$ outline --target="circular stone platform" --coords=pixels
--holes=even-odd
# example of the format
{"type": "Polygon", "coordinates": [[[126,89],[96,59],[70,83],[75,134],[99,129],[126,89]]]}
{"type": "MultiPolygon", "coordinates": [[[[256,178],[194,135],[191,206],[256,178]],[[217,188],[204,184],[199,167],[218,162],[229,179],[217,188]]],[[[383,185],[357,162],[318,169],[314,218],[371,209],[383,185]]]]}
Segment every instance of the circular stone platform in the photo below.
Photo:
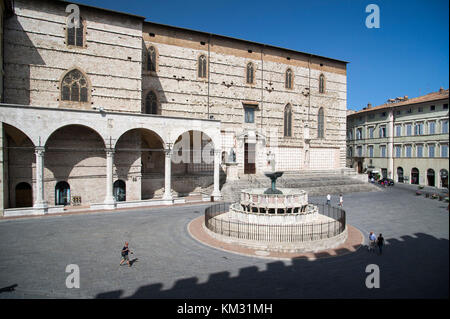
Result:
{"type": "Polygon", "coordinates": [[[275,259],[289,259],[304,258],[310,260],[314,260],[319,258],[334,257],[352,253],[359,249],[363,245],[364,238],[361,232],[354,227],[347,224],[347,237],[345,241],[338,246],[334,248],[316,252],[310,252],[304,253],[294,252],[268,251],[261,247],[263,249],[252,248],[240,245],[238,243],[231,241],[227,242],[221,241],[213,237],[210,232],[204,226],[204,216],[200,216],[190,222],[187,227],[190,235],[197,241],[210,247],[241,255],[253,257],[275,259]]]}

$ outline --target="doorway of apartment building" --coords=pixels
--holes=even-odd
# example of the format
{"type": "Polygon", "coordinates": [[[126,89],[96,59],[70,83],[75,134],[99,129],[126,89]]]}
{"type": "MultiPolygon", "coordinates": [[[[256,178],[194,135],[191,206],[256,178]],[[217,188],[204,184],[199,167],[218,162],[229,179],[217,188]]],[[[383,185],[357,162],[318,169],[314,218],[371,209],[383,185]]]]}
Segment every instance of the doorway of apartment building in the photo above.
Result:
{"type": "Polygon", "coordinates": [[[398,167],[397,169],[397,173],[398,183],[403,183],[404,181],[403,169],[402,167],[398,167]]]}
{"type": "Polygon", "coordinates": [[[441,181],[441,187],[444,188],[448,188],[448,171],[445,169],[441,169],[440,173],[441,181]]]}
{"type": "Polygon", "coordinates": [[[430,186],[434,187],[435,185],[435,171],[432,169],[428,169],[427,172],[427,176],[428,186],[430,186]]]}
{"type": "Polygon", "coordinates": [[[382,178],[387,178],[388,177],[387,174],[387,168],[382,168],[381,170],[382,174],[382,178]]]}
{"type": "Polygon", "coordinates": [[[252,143],[245,143],[244,146],[244,174],[255,174],[256,172],[256,164],[255,166],[256,160],[256,153],[255,155],[256,149],[256,144],[252,143]]]}
{"type": "Polygon", "coordinates": [[[15,189],[16,205],[15,205],[17,208],[22,207],[31,207],[33,206],[32,193],[32,189],[31,185],[25,182],[18,183],[15,189]]]}
{"type": "Polygon", "coordinates": [[[357,166],[358,175],[359,174],[361,174],[363,170],[363,165],[361,161],[358,161],[357,166]]]}
{"type": "Polygon", "coordinates": [[[419,170],[417,168],[413,168],[411,171],[411,184],[419,184],[419,170]]]}

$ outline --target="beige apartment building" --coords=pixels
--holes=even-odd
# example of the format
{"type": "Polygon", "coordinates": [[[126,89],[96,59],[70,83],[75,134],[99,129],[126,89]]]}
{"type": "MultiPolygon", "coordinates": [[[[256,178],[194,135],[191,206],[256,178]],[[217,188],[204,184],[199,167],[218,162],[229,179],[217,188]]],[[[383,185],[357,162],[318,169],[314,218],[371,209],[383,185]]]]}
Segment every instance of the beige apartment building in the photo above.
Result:
{"type": "Polygon", "coordinates": [[[432,186],[440,188],[448,188],[449,153],[449,112],[448,108],[449,98],[449,90],[441,88],[437,91],[416,98],[400,97],[390,99],[383,105],[372,107],[370,104],[362,110],[347,115],[347,166],[356,168],[360,173],[378,173],[383,177],[388,177],[399,183],[405,183],[432,186]]]}
{"type": "Polygon", "coordinates": [[[0,109],[0,135],[3,177],[0,186],[3,197],[1,204],[7,215],[55,212],[68,205],[87,205],[94,209],[183,202],[183,198],[196,194],[221,199],[220,185],[223,179],[260,175],[269,168],[267,158],[275,156],[276,170],[293,171],[316,170],[337,170],[345,168],[346,91],[347,87],[346,68],[347,62],[265,44],[150,22],[143,17],[79,4],[80,26],[68,25],[68,2],[53,0],[10,0],[13,14],[3,17],[4,55],[4,97],[0,109]],[[176,161],[181,153],[188,154],[188,160],[176,161]],[[213,160],[202,160],[206,152],[213,160]]]}

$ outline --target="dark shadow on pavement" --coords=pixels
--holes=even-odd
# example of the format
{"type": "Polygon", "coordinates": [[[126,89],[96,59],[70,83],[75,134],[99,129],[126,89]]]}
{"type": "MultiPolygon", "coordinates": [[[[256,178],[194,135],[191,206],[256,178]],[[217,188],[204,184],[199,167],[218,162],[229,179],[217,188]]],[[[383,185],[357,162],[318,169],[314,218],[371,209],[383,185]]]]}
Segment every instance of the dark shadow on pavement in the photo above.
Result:
{"type": "Polygon", "coordinates": [[[287,265],[281,261],[268,261],[266,270],[260,270],[255,266],[241,268],[238,275],[233,278],[228,271],[209,274],[208,281],[200,283],[197,277],[184,278],[177,281],[172,288],[163,290],[163,283],[151,283],[139,287],[132,296],[123,296],[124,291],[120,289],[97,294],[95,298],[161,298],[218,299],[250,298],[273,299],[285,298],[289,299],[308,298],[434,298],[449,298],[449,240],[441,239],[422,233],[418,233],[413,236],[403,236],[399,239],[388,237],[381,256],[376,253],[371,253],[364,249],[360,249],[354,253],[336,257],[319,259],[311,261],[301,258],[292,260],[292,265],[287,265]],[[366,267],[372,263],[380,268],[380,288],[366,288],[366,279],[371,273],[366,271],[366,267]]]}

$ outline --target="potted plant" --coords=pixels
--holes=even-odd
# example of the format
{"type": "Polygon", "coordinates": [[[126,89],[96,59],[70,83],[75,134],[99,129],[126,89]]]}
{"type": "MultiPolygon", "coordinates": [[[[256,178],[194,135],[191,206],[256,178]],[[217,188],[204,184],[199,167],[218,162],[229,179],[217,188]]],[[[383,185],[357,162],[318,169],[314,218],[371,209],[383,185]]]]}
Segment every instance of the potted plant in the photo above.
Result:
{"type": "Polygon", "coordinates": [[[431,195],[431,196],[432,199],[436,199],[440,196],[438,194],[434,193],[431,195]]]}
{"type": "Polygon", "coordinates": [[[423,189],[425,187],[423,185],[419,185],[418,188],[419,189],[423,189]]]}

